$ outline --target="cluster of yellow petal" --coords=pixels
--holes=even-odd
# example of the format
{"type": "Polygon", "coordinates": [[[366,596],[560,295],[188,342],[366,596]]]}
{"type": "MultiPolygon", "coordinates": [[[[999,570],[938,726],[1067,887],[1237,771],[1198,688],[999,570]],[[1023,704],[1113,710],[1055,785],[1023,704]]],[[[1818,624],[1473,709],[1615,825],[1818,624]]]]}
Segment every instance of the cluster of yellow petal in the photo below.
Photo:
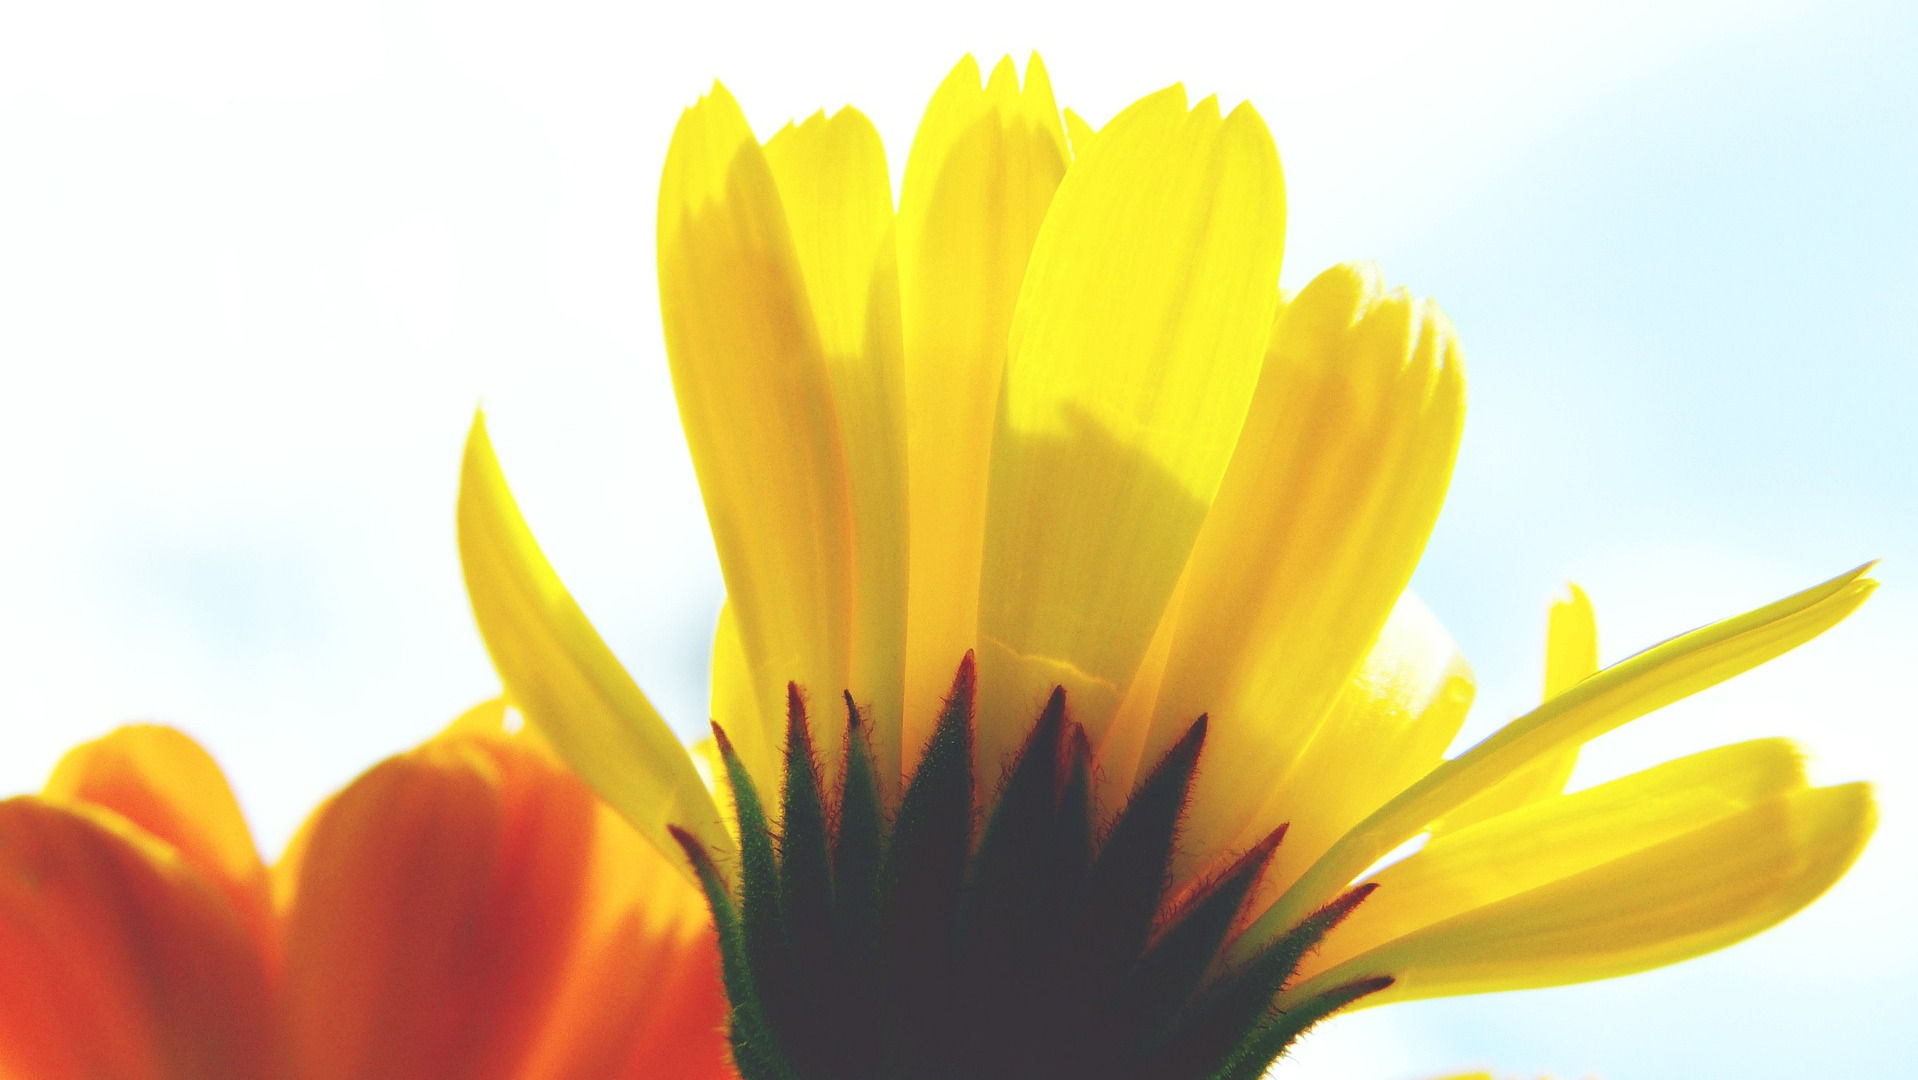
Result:
{"type": "MultiPolygon", "coordinates": [[[[1568,795],[1563,788],[1579,746],[1607,731],[1781,654],[1837,623],[1874,587],[1862,569],[1599,670],[1591,606],[1580,593],[1553,608],[1545,704],[1447,761],[1473,692],[1470,672],[1435,619],[1405,590],[1444,498],[1463,420],[1460,348],[1445,315],[1361,266],[1332,267],[1289,298],[1278,287],[1286,212],[1279,157],[1253,109],[1189,104],[1178,86],[1146,97],[1097,130],[1058,108],[1036,57],[1022,81],[1010,60],[984,78],[969,58],[939,86],[911,149],[895,211],[879,137],[853,109],[786,127],[763,145],[721,87],[684,114],[667,157],[658,213],[661,308],[675,386],[729,595],[715,640],[712,708],[761,791],[777,790],[787,682],[826,702],[849,690],[869,719],[884,792],[897,798],[961,653],[979,656],[978,773],[994,777],[1056,684],[1092,740],[1107,810],[1200,712],[1212,720],[1181,840],[1177,879],[1196,883],[1284,821],[1292,825],[1237,954],[1265,945],[1405,843],[1429,834],[1427,847],[1376,876],[1379,890],[1330,940],[1299,993],[1378,974],[1397,979],[1377,1000],[1579,981],[1663,964],[1744,938],[1799,909],[1843,874],[1873,827],[1865,787],[1809,788],[1792,749],[1774,740],[1728,747],[1568,795]]],[[[510,696],[587,780],[665,851],[669,824],[692,830],[716,854],[731,848],[717,798],[539,554],[476,421],[461,491],[461,546],[478,622],[510,696]]],[[[841,758],[831,725],[820,729],[820,766],[830,774],[841,758]]]]}
{"type": "Polygon", "coordinates": [[[683,1077],[729,1077],[714,945],[699,895],[531,737],[506,735],[499,704],[476,710],[439,739],[379,764],[318,808],[276,866],[264,865],[223,774],[199,745],[170,727],[129,726],[68,753],[40,795],[0,801],[0,1075],[45,1080],[260,1080],[683,1077]]]}

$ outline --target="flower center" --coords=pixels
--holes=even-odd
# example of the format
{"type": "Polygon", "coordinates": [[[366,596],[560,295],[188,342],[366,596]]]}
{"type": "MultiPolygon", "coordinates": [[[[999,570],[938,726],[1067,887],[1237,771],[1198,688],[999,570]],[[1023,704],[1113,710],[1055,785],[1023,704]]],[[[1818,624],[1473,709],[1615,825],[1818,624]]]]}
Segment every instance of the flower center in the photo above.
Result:
{"type": "Polygon", "coordinates": [[[697,838],[673,830],[697,870],[719,929],[735,1062],[746,1080],[1024,1080],[1093,1077],[1105,1080],[1253,1080],[1310,1025],[1393,981],[1385,976],[1341,986],[1280,1013],[1271,1004],[1311,948],[1370,893],[1370,885],[1350,890],[1241,964],[1223,959],[1254,887],[1282,841],[1283,825],[1203,884],[1170,896],[1169,872],[1178,826],[1203,750],[1207,718],[1198,718],[1107,822],[1094,819],[1091,750],[1084,728],[1068,719],[1063,689],[1055,689],[975,828],[974,661],[969,653],[895,815],[888,816],[881,801],[864,720],[849,694],[845,759],[838,793],[822,791],[803,694],[791,686],[780,826],[776,835],[754,785],[723,731],[714,726],[735,798],[742,857],[737,887],[730,886],[697,838]]]}

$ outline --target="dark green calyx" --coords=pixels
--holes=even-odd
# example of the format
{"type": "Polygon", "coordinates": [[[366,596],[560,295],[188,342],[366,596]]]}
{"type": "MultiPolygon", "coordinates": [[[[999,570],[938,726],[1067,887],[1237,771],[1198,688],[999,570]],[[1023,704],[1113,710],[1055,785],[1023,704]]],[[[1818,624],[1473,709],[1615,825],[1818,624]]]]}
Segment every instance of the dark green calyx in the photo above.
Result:
{"type": "Polygon", "coordinates": [[[1279,1011],[1272,1004],[1307,955],[1372,889],[1352,889],[1240,964],[1224,959],[1256,886],[1282,844],[1282,826],[1209,880],[1173,895],[1170,870],[1181,818],[1203,755],[1207,720],[1201,716],[1138,784],[1120,811],[1103,822],[1094,818],[1091,746],[1083,728],[1069,719],[1064,690],[1055,690],[977,821],[974,740],[975,664],[969,653],[896,810],[884,806],[862,713],[848,694],[844,766],[836,793],[822,785],[804,695],[789,687],[786,752],[777,831],[731,742],[714,727],[738,815],[741,855],[736,882],[729,882],[692,834],[674,829],[705,891],[718,928],[735,1061],[748,1080],[1252,1080],[1312,1024],[1392,982],[1384,976],[1343,985],[1279,1011]]]}

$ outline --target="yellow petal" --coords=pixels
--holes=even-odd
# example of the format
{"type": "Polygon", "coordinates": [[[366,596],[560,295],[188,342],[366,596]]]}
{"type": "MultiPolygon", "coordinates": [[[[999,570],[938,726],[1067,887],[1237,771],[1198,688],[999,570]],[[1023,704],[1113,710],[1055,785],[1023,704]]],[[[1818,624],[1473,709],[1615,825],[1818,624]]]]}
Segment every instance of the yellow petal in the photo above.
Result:
{"type": "Polygon", "coordinates": [[[1096,133],[1096,129],[1080,115],[1068,108],[1063,113],[1069,144],[1074,155],[1082,154],[1091,143],[1096,133]]]}
{"type": "MultiPolygon", "coordinates": [[[[760,706],[730,600],[722,606],[715,633],[709,706],[711,719],[725,730],[760,792],[769,793],[779,791],[783,772],[783,727],[777,723],[768,723],[760,716],[760,706]]],[[[714,774],[723,777],[725,770],[714,743],[712,761],[720,763],[714,774]]],[[[723,793],[725,788],[708,782],[709,789],[723,793]]],[[[729,807],[726,817],[729,824],[737,821],[729,807]]],[[[695,748],[713,741],[709,734],[695,748]]]]}
{"type": "MultiPolygon", "coordinates": [[[[789,124],[765,144],[765,158],[778,192],[821,342],[828,363],[883,368],[880,357],[868,357],[868,306],[872,296],[874,272],[892,226],[892,200],[885,158],[878,134],[868,119],[849,107],[828,117],[822,112],[799,124],[789,124]]],[[[883,371],[884,381],[890,382],[895,373],[883,371]]]]}
{"type": "Polygon", "coordinates": [[[1289,821],[1282,854],[1260,887],[1266,900],[1284,890],[1346,831],[1437,764],[1463,724],[1474,695],[1474,680],[1469,666],[1438,619],[1410,592],[1402,596],[1356,675],[1345,686],[1327,718],[1301,754],[1296,769],[1247,823],[1267,830],[1289,821]]]}
{"type": "Polygon", "coordinates": [[[463,568],[478,627],[513,705],[550,740],[554,748],[598,793],[669,857],[678,848],[667,833],[668,824],[688,828],[717,851],[732,850],[718,810],[680,743],[597,634],[540,551],[506,485],[481,417],[476,416],[466,447],[458,504],[459,543],[463,568]]]}
{"type": "MultiPolygon", "coordinates": [[[[911,764],[928,736],[964,652],[975,647],[987,484],[986,469],[1012,314],[1034,239],[1067,163],[1064,135],[1043,65],[1035,54],[1029,62],[1023,90],[1011,59],[1001,60],[982,89],[979,68],[970,56],[959,63],[934,93],[913,143],[901,188],[898,228],[900,302],[905,344],[910,540],[904,755],[911,764]]],[[[902,763],[881,763],[882,772],[897,773],[902,763]]]]}
{"type": "MultiPolygon", "coordinates": [[[[1409,580],[1444,498],[1462,425],[1464,380],[1454,336],[1442,312],[1399,291],[1387,293],[1369,266],[1349,265],[1326,270],[1303,289],[1278,318],[1244,431],[1192,554],[1170,660],[1158,701],[1147,760],[1152,760],[1201,712],[1213,719],[1181,846],[1198,858],[1249,842],[1271,826],[1253,820],[1253,811],[1290,785],[1296,762],[1409,580]]],[[[1317,806],[1294,800],[1280,820],[1303,818],[1317,806]]]]}
{"type": "Polygon", "coordinates": [[[268,1080],[281,1074],[273,1058],[269,979],[258,945],[223,894],[174,848],[115,814],[84,803],[61,805],[30,797],[0,801],[0,1076],[37,1080],[268,1080]]]}
{"type": "MultiPolygon", "coordinates": [[[[1546,700],[1563,692],[1598,670],[1595,617],[1588,597],[1576,584],[1571,584],[1566,597],[1553,601],[1548,618],[1544,692],[1546,700]]],[[[1447,815],[1434,830],[1435,835],[1491,818],[1514,808],[1561,792],[1575,765],[1580,747],[1575,745],[1539,759],[1447,815]]]]}
{"type": "Polygon", "coordinates": [[[271,964],[277,953],[269,880],[237,801],[218,765],[195,741],[175,729],[154,725],[131,725],[69,751],[56,766],[42,793],[55,802],[83,802],[110,810],[167,844],[225,894],[271,964]]]}
{"type": "Polygon", "coordinates": [[[1435,996],[1546,986],[1624,975],[1684,960],[1735,943],[1778,923],[1814,900],[1849,869],[1875,825],[1875,809],[1866,784],[1784,792],[1712,823],[1577,874],[1470,911],[1407,936],[1312,978],[1279,1000],[1281,1008],[1291,994],[1306,995],[1361,972],[1391,972],[1398,981],[1362,1005],[1435,996]]]}
{"type": "MultiPolygon", "coordinates": [[[[875,754],[883,760],[898,760],[906,627],[907,487],[902,347],[890,180],[880,139],[867,118],[847,108],[828,118],[822,113],[797,126],[788,125],[766,145],[766,157],[779,191],[816,323],[840,427],[852,519],[853,611],[850,670],[845,686],[807,686],[816,709],[838,709],[839,692],[850,688],[869,713],[875,754]]],[[[839,723],[816,724],[821,762],[829,777],[838,767],[839,723]]]]}
{"type": "Polygon", "coordinates": [[[441,731],[438,737],[447,738],[475,735],[495,736],[507,733],[507,717],[508,701],[502,696],[487,700],[470,708],[458,716],[441,731]]]}
{"type": "Polygon", "coordinates": [[[1875,587],[1864,566],[1754,611],[1676,637],[1599,672],[1506,726],[1459,757],[1445,762],[1352,829],[1256,922],[1236,947],[1243,952],[1283,930],[1349,883],[1367,867],[1425,829],[1427,825],[1534,761],[1586,742],[1647,713],[1746,671],[1819,635],[1855,610],[1875,587]]]}
{"type": "Polygon", "coordinates": [[[1801,757],[1788,741],[1772,739],[1732,745],[1689,756],[1577,793],[1536,802],[1478,824],[1436,837],[1420,851],[1372,876],[1380,891],[1345,921],[1308,963],[1307,974],[1322,971],[1419,930],[1514,895],[1577,874],[1705,826],[1772,797],[1805,786],[1801,757]]]}
{"type": "Polygon", "coordinates": [[[786,684],[795,680],[815,695],[836,696],[848,687],[854,596],[853,531],[847,476],[833,391],[803,276],[767,158],[730,94],[719,86],[682,116],[667,154],[658,210],[658,261],[663,325],[679,408],[763,719],[783,722],[786,684]]]}
{"type": "Polygon", "coordinates": [[[1063,180],[1035,244],[1013,320],[992,453],[979,621],[981,714],[1018,721],[980,725],[979,765],[990,772],[1011,748],[1055,681],[1067,685],[1075,717],[1101,736],[1155,631],[1223,475],[1253,390],[1275,309],[1284,224],[1283,190],[1277,155],[1264,124],[1247,105],[1222,119],[1212,98],[1188,112],[1181,87],[1142,99],[1102,129],[1063,180]]]}
{"type": "Polygon", "coordinates": [[[1566,597],[1554,600],[1548,614],[1547,647],[1544,686],[1544,698],[1548,699],[1564,692],[1599,670],[1595,615],[1588,595],[1577,584],[1568,584],[1566,597]]]}

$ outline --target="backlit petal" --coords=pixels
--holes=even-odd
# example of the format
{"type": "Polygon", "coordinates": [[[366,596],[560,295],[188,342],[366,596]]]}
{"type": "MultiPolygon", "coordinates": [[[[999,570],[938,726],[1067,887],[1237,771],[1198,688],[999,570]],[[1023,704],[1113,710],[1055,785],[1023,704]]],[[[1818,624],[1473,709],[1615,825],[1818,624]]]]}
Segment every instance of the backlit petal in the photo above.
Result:
{"type": "Polygon", "coordinates": [[[658,261],[663,325],[680,415],[694,461],[723,574],[764,719],[783,721],[786,683],[795,680],[815,694],[835,696],[847,688],[854,607],[854,535],[841,430],[818,328],[778,190],[763,151],[730,94],[716,85],[711,93],[683,114],[667,154],[658,209],[658,261]]]}
{"type": "Polygon", "coordinates": [[[1267,830],[1288,821],[1283,853],[1263,882],[1262,894],[1269,898],[1287,887],[1342,834],[1438,764],[1463,723],[1475,692],[1471,670],[1438,619],[1410,592],[1403,595],[1358,672],[1343,689],[1332,710],[1299,757],[1297,766],[1250,822],[1267,830]]]}
{"type": "Polygon", "coordinates": [[[1011,59],[1001,60],[982,89],[979,67],[969,56],[954,69],[935,92],[913,142],[901,188],[898,228],[900,302],[905,345],[910,545],[904,755],[916,760],[963,654],[975,647],[987,484],[986,470],[1012,314],[1035,237],[1067,164],[1064,135],[1044,67],[1035,54],[1029,62],[1023,89],[1011,59]]]}
{"type": "Polygon", "coordinates": [[[1554,600],[1548,615],[1547,644],[1543,696],[1547,699],[1567,691],[1599,670],[1596,621],[1592,605],[1585,591],[1575,584],[1568,584],[1566,596],[1554,600]]]}
{"type": "Polygon", "coordinates": [[[494,736],[508,732],[508,701],[502,696],[490,699],[473,706],[458,716],[441,731],[439,737],[443,738],[476,735],[494,736]]]}
{"type": "Polygon", "coordinates": [[[1517,894],[1574,875],[1699,828],[1772,797],[1805,786],[1801,758],[1788,741],[1773,739],[1737,744],[1686,757],[1575,794],[1551,798],[1434,839],[1418,852],[1370,877],[1380,887],[1380,903],[1364,905],[1339,927],[1308,965],[1308,972],[1318,972],[1416,931],[1517,894]]]}
{"type": "Polygon", "coordinates": [[[481,418],[476,416],[466,449],[458,503],[459,545],[468,591],[480,631],[512,704],[545,734],[559,754],[608,802],[664,853],[676,850],[666,831],[668,824],[690,829],[715,850],[728,851],[731,845],[717,809],[681,744],[600,638],[539,550],[504,481],[481,418]]]}
{"type": "Polygon", "coordinates": [[[1303,996],[1362,970],[1392,971],[1398,981],[1363,1005],[1442,995],[1536,987],[1624,975],[1683,960],[1732,944],[1778,923],[1816,899],[1852,865],[1875,824],[1875,809],[1866,784],[1784,792],[1712,823],[1577,874],[1479,908],[1407,936],[1303,983],[1295,992],[1303,996]]]}
{"type": "Polygon", "coordinates": [[[444,739],[374,767],[322,807],[307,828],[287,889],[284,1027],[298,1080],[499,1078],[517,1076],[539,1031],[580,924],[598,807],[590,792],[560,766],[527,749],[493,751],[482,739],[444,739]]]}
{"type": "Polygon", "coordinates": [[[1584,743],[1645,714],[1757,666],[1817,636],[1853,612],[1876,586],[1864,566],[1756,610],[1676,637],[1603,670],[1509,724],[1461,756],[1443,763],[1350,831],[1243,936],[1239,948],[1247,949],[1279,932],[1352,881],[1359,873],[1439,818],[1517,770],[1550,755],[1584,743]]]}
{"type": "Polygon", "coordinates": [[[1296,762],[1410,579],[1444,497],[1463,421],[1463,372],[1449,324],[1436,307],[1400,292],[1387,293],[1369,266],[1339,266],[1318,276],[1289,303],[1277,321],[1244,431],[1192,555],[1173,645],[1146,754],[1149,761],[1202,711],[1214,720],[1183,843],[1191,853],[1210,853],[1249,842],[1270,825],[1252,819],[1254,810],[1290,784],[1296,762]]]}
{"type": "MultiPolygon", "coordinates": [[[[715,633],[709,706],[711,720],[723,727],[753,777],[759,791],[779,791],[784,747],[783,733],[777,726],[765,723],[760,714],[760,706],[730,601],[722,606],[715,633]]],[[[822,707],[832,708],[835,703],[829,702],[822,707]]],[[[734,820],[728,812],[727,822],[734,820]]]]}
{"type": "Polygon", "coordinates": [[[0,801],[0,1076],[39,1080],[270,1080],[280,1074],[272,1058],[269,980],[256,941],[219,888],[175,850],[111,813],[82,804],[62,806],[32,797],[0,801]]]}
{"type": "Polygon", "coordinates": [[[680,875],[678,868],[604,806],[598,813],[583,911],[546,1024],[521,1074],[522,1080],[708,1080],[733,1078],[725,1038],[726,1003],[720,983],[717,945],[703,896],[680,875]]]}
{"type": "MultiPolygon", "coordinates": [[[[1103,733],[1155,630],[1222,478],[1249,403],[1278,301],[1277,278],[1283,242],[1284,198],[1277,155],[1263,122],[1245,105],[1222,119],[1212,98],[1188,112],[1182,88],[1174,87],[1136,103],[1100,131],[1061,184],[1035,244],[1011,330],[992,453],[980,614],[982,714],[1034,716],[1054,682],[1067,685],[1075,715],[1095,737],[1103,733]]],[[[1015,724],[982,725],[978,750],[982,769],[993,771],[1023,730],[1015,724]]]]}
{"type": "Polygon", "coordinates": [[[278,953],[267,874],[235,797],[218,765],[195,741],[177,730],[157,725],[131,725],[69,751],[56,766],[42,793],[48,800],[84,802],[113,811],[176,849],[182,858],[226,895],[269,961],[278,953]]]}
{"type": "MultiPolygon", "coordinates": [[[[1565,597],[1554,601],[1548,615],[1544,695],[1548,700],[1598,671],[1595,617],[1589,599],[1581,588],[1571,584],[1565,597]]],[[[1562,791],[1575,765],[1580,747],[1575,745],[1540,758],[1452,812],[1434,830],[1435,835],[1467,826],[1562,791]]]]}
{"type": "MultiPolygon", "coordinates": [[[[904,377],[890,179],[879,136],[865,116],[847,108],[829,118],[822,114],[784,129],[765,145],[766,157],[778,189],[818,330],[839,424],[852,520],[853,616],[850,666],[845,685],[809,685],[815,702],[834,702],[849,687],[871,716],[874,751],[883,760],[898,759],[906,626],[907,493],[904,377]]],[[[839,759],[833,731],[822,728],[822,762],[830,776],[839,759]]]]}
{"type": "Polygon", "coordinates": [[[1080,115],[1069,108],[1062,111],[1070,147],[1075,155],[1082,153],[1090,144],[1097,130],[1080,115]]]}

